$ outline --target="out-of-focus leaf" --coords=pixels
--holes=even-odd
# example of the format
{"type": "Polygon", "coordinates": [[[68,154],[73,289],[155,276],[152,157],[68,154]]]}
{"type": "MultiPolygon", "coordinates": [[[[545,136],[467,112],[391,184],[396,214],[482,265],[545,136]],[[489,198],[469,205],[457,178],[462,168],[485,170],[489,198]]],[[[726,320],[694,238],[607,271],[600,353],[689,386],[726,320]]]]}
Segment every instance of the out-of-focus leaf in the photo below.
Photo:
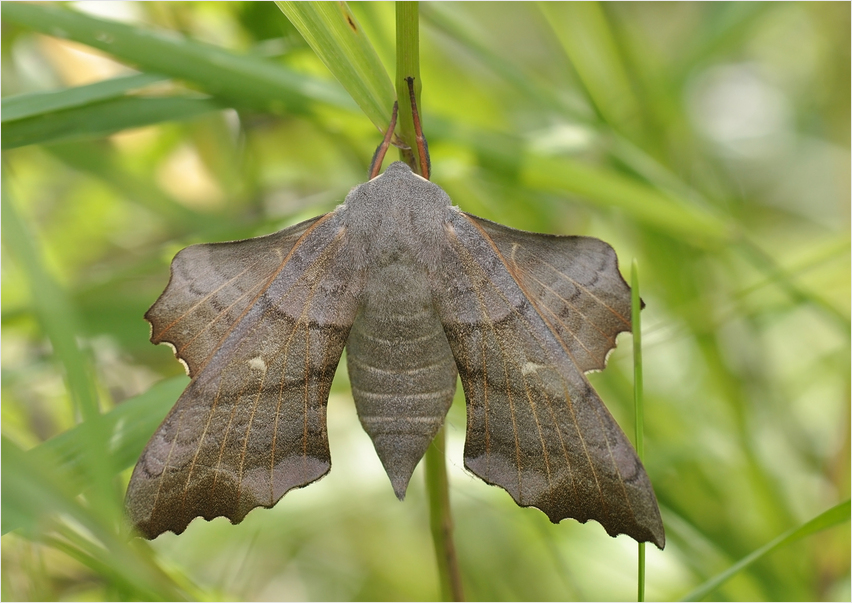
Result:
{"type": "Polygon", "coordinates": [[[144,73],[110,79],[92,84],[55,91],[16,95],[2,99],[2,124],[5,128],[9,122],[87,105],[122,96],[126,93],[166,79],[166,76],[144,73]]]}
{"type": "Polygon", "coordinates": [[[530,155],[523,168],[522,179],[528,186],[558,193],[570,193],[579,195],[592,204],[620,209],[637,220],[660,231],[693,244],[717,244],[726,240],[732,235],[731,230],[722,220],[683,201],[678,201],[649,186],[614,171],[581,163],[567,158],[545,157],[530,155]]]}
{"type": "Polygon", "coordinates": [[[187,119],[208,112],[223,109],[222,105],[213,100],[189,98],[153,98],[121,97],[55,112],[44,113],[3,124],[2,149],[8,149],[29,145],[105,136],[125,129],[140,127],[167,121],[187,119]]]}
{"type": "Polygon", "coordinates": [[[831,508],[809,521],[796,528],[791,529],[745,557],[726,570],[706,582],[685,596],[681,601],[697,601],[702,599],[740,571],[776,550],[817,532],[848,522],[850,518],[850,501],[848,500],[831,508]]]}
{"type": "MultiPolygon", "coordinates": [[[[135,463],[148,440],[186,386],[187,381],[186,377],[177,377],[160,382],[144,393],[123,402],[102,417],[103,428],[109,435],[109,453],[112,458],[111,466],[116,471],[124,470],[135,463]]],[[[59,467],[65,474],[81,477],[85,450],[88,444],[84,430],[79,425],[26,452],[36,460],[45,460],[52,459],[60,463],[59,467]]]]}
{"type": "MultiPolygon", "coordinates": [[[[2,529],[3,534],[19,527],[25,527],[29,532],[48,525],[62,516],[70,517],[84,527],[99,543],[94,543],[88,538],[80,538],[75,531],[56,525],[67,537],[77,541],[79,554],[85,548],[96,558],[102,569],[115,575],[138,592],[136,596],[144,597],[148,600],[163,599],[185,600],[188,595],[152,561],[149,549],[130,546],[118,536],[100,514],[81,504],[64,474],[51,464],[26,453],[4,435],[2,442],[2,529]]],[[[66,553],[75,550],[68,546],[66,553]]]]}
{"type": "Polygon", "coordinates": [[[489,46],[477,38],[469,24],[461,15],[440,3],[428,3],[422,6],[421,13],[423,20],[444,34],[455,39],[464,47],[465,51],[475,57],[496,74],[530,97],[549,109],[567,113],[574,119],[584,122],[589,121],[593,116],[591,110],[577,105],[583,101],[579,99],[570,102],[555,93],[552,86],[543,85],[538,81],[532,78],[532,74],[506,61],[499,55],[495,46],[489,46]]]}
{"type": "MultiPolygon", "coordinates": [[[[110,468],[116,472],[124,470],[135,463],[148,440],[186,386],[186,377],[176,377],[157,384],[144,393],[122,403],[101,417],[101,429],[108,434],[108,453],[111,457],[110,468]]],[[[27,463],[36,466],[49,466],[62,475],[65,492],[72,497],[86,488],[87,450],[91,445],[87,429],[82,425],[78,425],[24,453],[27,463]]],[[[30,517],[13,508],[8,516],[4,511],[2,529],[3,534],[26,525],[30,517]]]]}
{"type": "Polygon", "coordinates": [[[601,117],[615,129],[625,134],[636,133],[642,113],[634,94],[604,12],[597,2],[572,2],[562,3],[540,2],[539,6],[578,74],[590,99],[601,117]]]}
{"type": "Polygon", "coordinates": [[[85,457],[88,476],[96,495],[92,501],[104,515],[113,512],[109,468],[105,456],[106,441],[102,427],[97,390],[93,368],[78,343],[77,338],[82,332],[79,319],[68,295],[54,280],[44,266],[34,238],[24,224],[11,201],[5,182],[2,188],[2,229],[3,241],[28,277],[31,302],[43,331],[51,343],[54,357],[62,366],[65,372],[65,381],[76,411],[82,419],[80,426],[88,443],[85,457]]]}
{"type": "Polygon", "coordinates": [[[85,417],[92,418],[98,414],[98,405],[90,369],[83,358],[75,339],[80,330],[79,321],[72,308],[69,298],[45,269],[33,237],[26,227],[12,203],[5,185],[2,190],[2,228],[3,242],[28,276],[32,302],[45,334],[51,341],[54,353],[58,360],[64,364],[69,388],[81,414],[85,417]]]}
{"type": "Polygon", "coordinates": [[[276,4],[298,30],[314,51],[348,92],[371,121],[382,131],[386,128],[395,96],[393,85],[376,52],[345,2],[288,2],[276,0],[276,4]]]}
{"type": "Polygon", "coordinates": [[[117,193],[131,202],[147,208],[174,224],[178,224],[196,231],[201,227],[209,224],[218,223],[217,219],[179,203],[165,192],[151,179],[131,173],[119,160],[119,156],[114,145],[101,143],[101,141],[73,141],[66,143],[51,144],[44,147],[46,151],[75,170],[86,173],[107,183],[115,189],[117,193]]]}
{"type": "Polygon", "coordinates": [[[170,32],[151,30],[97,18],[58,6],[21,3],[7,3],[2,6],[2,18],[45,34],[73,40],[101,50],[147,71],[164,74],[194,83],[208,92],[242,106],[253,106],[273,111],[281,109],[298,112],[306,111],[311,102],[318,101],[348,108],[352,106],[350,99],[335,85],[297,73],[281,65],[253,56],[239,55],[214,46],[187,39],[170,32]]]}
{"type": "Polygon", "coordinates": [[[59,475],[44,475],[44,466],[40,465],[10,440],[3,435],[2,440],[2,517],[2,534],[21,527],[34,530],[43,520],[45,515],[53,513],[65,513],[81,521],[85,519],[83,512],[65,486],[64,479],[59,475]]]}

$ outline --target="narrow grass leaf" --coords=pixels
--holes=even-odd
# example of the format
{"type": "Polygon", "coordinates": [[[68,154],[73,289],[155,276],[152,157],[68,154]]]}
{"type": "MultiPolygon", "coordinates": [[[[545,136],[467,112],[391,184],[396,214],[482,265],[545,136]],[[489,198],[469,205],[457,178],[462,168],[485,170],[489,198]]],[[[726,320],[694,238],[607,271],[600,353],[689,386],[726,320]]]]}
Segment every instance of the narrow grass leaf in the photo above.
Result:
{"type": "MultiPolygon", "coordinates": [[[[634,257],[631,268],[631,312],[633,343],[634,389],[635,424],[635,448],[640,461],[644,461],[644,431],[643,378],[641,324],[641,317],[642,301],[641,301],[637,260],[634,257]]],[[[637,601],[641,602],[645,600],[645,542],[638,542],[637,590],[637,601]]]]}
{"type": "Polygon", "coordinates": [[[848,500],[833,507],[797,528],[791,529],[745,557],[726,570],[707,581],[686,595],[681,601],[699,601],[711,593],[717,588],[736,574],[767,555],[783,547],[812,534],[850,521],[850,501],[848,500]]]}
{"type": "Polygon", "coordinates": [[[361,27],[345,2],[286,2],[277,0],[276,4],[301,34],[305,40],[373,123],[382,131],[386,128],[395,97],[393,85],[375,50],[361,27]]]}
{"type": "MultiPolygon", "coordinates": [[[[110,469],[116,472],[122,471],[135,463],[148,440],[186,386],[187,377],[176,377],[157,384],[144,393],[121,403],[102,417],[102,426],[108,437],[108,453],[111,458],[110,469]]],[[[86,474],[87,462],[87,450],[90,445],[86,428],[82,425],[78,425],[23,453],[29,463],[38,466],[49,466],[64,477],[65,489],[71,496],[78,494],[89,485],[86,474]]],[[[14,513],[3,514],[2,534],[26,525],[28,514],[14,513]]]]}
{"type": "Polygon", "coordinates": [[[710,64],[715,57],[728,53],[731,49],[740,47],[752,32],[752,28],[766,13],[774,8],[772,3],[756,2],[722,2],[720,3],[706,3],[702,18],[702,27],[696,29],[696,35],[688,38],[689,43],[682,54],[676,58],[676,66],[672,70],[675,81],[679,84],[693,74],[697,64],[710,64]]]}
{"type": "Polygon", "coordinates": [[[41,526],[49,515],[66,514],[83,523],[89,521],[81,506],[76,502],[61,473],[50,470],[50,466],[38,462],[29,456],[11,440],[2,436],[2,513],[0,519],[3,534],[21,527],[32,530],[41,526]]]}
{"type": "Polygon", "coordinates": [[[2,124],[5,128],[9,122],[17,120],[55,112],[66,109],[83,106],[123,96],[127,93],[169,78],[156,74],[142,73],[105,80],[97,83],[54,91],[16,95],[2,99],[2,124]]]}
{"type": "MultiPolygon", "coordinates": [[[[124,401],[109,412],[103,415],[103,426],[109,437],[109,453],[113,459],[112,468],[116,471],[122,471],[135,463],[146,443],[187,385],[187,377],[176,377],[158,383],[142,394],[124,401]]],[[[32,449],[27,454],[39,459],[52,459],[58,462],[63,472],[69,475],[79,474],[82,468],[85,450],[88,444],[84,430],[78,425],[32,449]]]]}
{"type": "Polygon", "coordinates": [[[88,481],[93,491],[92,502],[104,518],[116,518],[120,512],[116,505],[111,480],[112,475],[105,431],[102,424],[94,372],[86,352],[79,346],[77,338],[82,332],[80,320],[68,295],[54,280],[44,266],[34,238],[21,219],[10,198],[7,183],[4,179],[2,190],[2,231],[3,241],[28,281],[31,303],[44,334],[52,345],[53,357],[62,366],[66,385],[76,413],[82,418],[81,426],[88,444],[85,456],[88,481]]]}
{"type": "Polygon", "coordinates": [[[529,154],[524,165],[522,179],[528,186],[562,194],[572,193],[595,205],[620,209],[638,221],[646,225],[692,244],[705,245],[718,245],[731,237],[731,228],[714,215],[698,208],[686,200],[678,200],[655,189],[612,170],[584,164],[567,158],[545,157],[529,154]]]}
{"type": "Polygon", "coordinates": [[[65,293],[48,273],[43,264],[33,236],[28,231],[11,201],[5,182],[2,191],[2,228],[3,242],[28,279],[31,301],[45,334],[52,344],[55,357],[63,364],[70,393],[76,404],[77,409],[84,418],[94,418],[99,412],[92,374],[76,342],[76,336],[80,331],[79,322],[65,293]]]}
{"type": "MultiPolygon", "coordinates": [[[[55,529],[71,543],[58,548],[82,562],[97,560],[98,569],[131,586],[147,599],[172,600],[183,600],[188,598],[186,593],[155,563],[146,544],[139,547],[127,543],[125,537],[119,537],[111,526],[110,518],[95,510],[82,505],[75,495],[64,474],[55,467],[29,455],[4,435],[0,452],[3,460],[2,483],[2,528],[4,534],[18,527],[27,528],[23,535],[50,533],[55,529]],[[70,518],[89,532],[85,538],[62,522],[61,517],[70,518]],[[16,522],[15,526],[9,525],[9,521],[16,522]]],[[[48,537],[50,544],[56,546],[60,541],[48,537]]]]}
{"type": "Polygon", "coordinates": [[[513,86],[516,90],[539,105],[543,105],[559,114],[566,114],[574,120],[584,123],[591,123],[594,117],[593,112],[579,98],[567,101],[564,95],[556,94],[552,82],[541,83],[527,70],[521,69],[504,59],[495,48],[481,41],[474,30],[475,26],[449,5],[439,3],[426,3],[420,8],[423,20],[449,38],[454,39],[465,52],[476,59],[497,75],[513,86]]]}
{"type": "Polygon", "coordinates": [[[642,112],[634,93],[604,11],[598,3],[586,2],[562,3],[540,2],[539,6],[579,76],[589,98],[601,117],[615,129],[629,136],[637,132],[642,112]]]}
{"type": "Polygon", "coordinates": [[[208,112],[222,109],[223,105],[213,100],[190,98],[155,98],[122,97],[54,112],[44,113],[3,124],[2,149],[9,149],[30,145],[103,137],[127,129],[141,127],[168,121],[189,119],[208,112]]]}

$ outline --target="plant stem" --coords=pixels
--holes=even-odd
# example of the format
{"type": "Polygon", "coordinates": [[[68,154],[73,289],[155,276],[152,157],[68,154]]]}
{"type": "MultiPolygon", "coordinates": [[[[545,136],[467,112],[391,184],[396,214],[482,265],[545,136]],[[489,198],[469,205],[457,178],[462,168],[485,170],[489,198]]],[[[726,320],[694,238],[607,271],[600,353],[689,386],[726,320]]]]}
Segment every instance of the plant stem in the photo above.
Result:
{"type": "Polygon", "coordinates": [[[442,428],[425,454],[427,487],[430,506],[430,524],[435,550],[441,589],[442,601],[463,601],[464,597],[456,553],[452,536],[453,527],[449,499],[449,492],[445,456],[445,434],[442,428]]]}
{"type": "MultiPolygon", "coordinates": [[[[644,449],[643,426],[644,417],[643,402],[643,379],[641,341],[641,318],[640,313],[642,304],[639,287],[638,264],[635,258],[632,263],[631,276],[631,305],[633,337],[634,381],[635,429],[635,447],[640,461],[644,461],[644,449]]],[[[638,588],[637,601],[641,602],[645,600],[645,543],[641,541],[638,545],[638,588]]]]}
{"type": "MultiPolygon", "coordinates": [[[[426,482],[430,507],[430,524],[436,556],[442,599],[446,601],[464,601],[460,573],[452,533],[453,526],[449,498],[449,489],[445,457],[445,436],[443,427],[438,433],[425,455],[426,482]]],[[[421,85],[419,67],[419,2],[397,1],[396,6],[396,54],[397,64],[395,81],[398,103],[398,122],[401,140],[410,148],[401,150],[401,157],[416,173],[420,173],[420,163],[415,141],[416,137],[408,87],[407,78],[414,78],[415,97],[419,109],[421,85]]]]}
{"type": "Polygon", "coordinates": [[[399,106],[398,122],[399,128],[399,139],[410,148],[400,150],[401,159],[407,163],[415,173],[420,173],[419,160],[415,142],[415,131],[406,78],[413,77],[416,101],[419,109],[421,85],[419,66],[419,3],[410,1],[397,1],[396,6],[396,59],[397,57],[395,84],[399,106]]]}

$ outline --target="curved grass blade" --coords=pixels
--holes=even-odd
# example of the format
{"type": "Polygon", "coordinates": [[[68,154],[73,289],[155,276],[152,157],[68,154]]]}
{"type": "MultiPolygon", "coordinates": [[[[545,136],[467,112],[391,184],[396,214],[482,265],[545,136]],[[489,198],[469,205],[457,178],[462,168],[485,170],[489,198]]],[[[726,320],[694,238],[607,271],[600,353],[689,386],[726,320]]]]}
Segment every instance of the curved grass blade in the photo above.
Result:
{"type": "Polygon", "coordinates": [[[87,105],[123,96],[128,92],[168,79],[167,76],[147,73],[114,78],[87,85],[46,92],[16,95],[2,99],[2,123],[4,127],[11,121],[52,113],[58,111],[87,105]]]}
{"type": "Polygon", "coordinates": [[[81,418],[80,428],[86,436],[87,446],[83,459],[89,482],[93,487],[92,502],[101,516],[116,519],[119,512],[115,504],[110,459],[106,453],[107,443],[100,413],[98,391],[93,368],[85,352],[78,343],[78,337],[82,334],[81,323],[70,298],[45,267],[34,236],[29,232],[11,200],[7,183],[4,179],[2,190],[2,239],[28,281],[31,304],[44,334],[51,343],[54,357],[64,371],[64,380],[73,404],[72,414],[81,418]]]}
{"type": "Polygon", "coordinates": [[[732,228],[718,217],[693,205],[685,199],[676,198],[612,170],[587,165],[575,160],[528,154],[528,158],[522,170],[522,180],[527,186],[562,193],[576,193],[593,204],[618,208],[646,225],[698,245],[718,244],[730,239],[732,235],[732,228]]]}
{"type": "Polygon", "coordinates": [[[395,99],[394,89],[388,74],[363,30],[345,2],[286,2],[277,0],[276,4],[298,30],[305,40],[343,86],[370,120],[382,131],[387,127],[389,113],[395,99]]]}
{"type": "Polygon", "coordinates": [[[726,570],[707,581],[683,597],[681,601],[699,601],[711,593],[722,584],[739,572],[765,556],[782,547],[815,533],[850,521],[850,501],[848,500],[833,507],[797,528],[791,529],[745,557],[726,570]]]}
{"type": "Polygon", "coordinates": [[[140,127],[168,121],[188,119],[209,112],[224,109],[223,105],[213,100],[181,97],[165,98],[122,97],[57,111],[38,114],[3,124],[2,149],[10,149],[35,144],[103,137],[126,129],[140,127]]]}
{"type": "MultiPolygon", "coordinates": [[[[2,516],[3,532],[7,531],[7,524],[11,522],[34,530],[38,538],[45,539],[46,525],[55,528],[67,542],[59,549],[85,563],[87,559],[99,563],[105,574],[136,591],[133,598],[143,597],[143,600],[182,600],[195,599],[201,593],[190,584],[180,585],[158,566],[150,554],[150,549],[128,544],[124,538],[115,532],[109,518],[97,510],[83,505],[76,497],[64,474],[49,464],[42,462],[20,449],[14,442],[3,436],[1,450],[3,461],[2,486],[4,493],[2,500],[2,516]],[[66,516],[85,529],[86,536],[82,537],[78,529],[55,519],[59,516],[66,516]]],[[[47,537],[47,542],[54,547],[62,541],[47,537]]]]}
{"type": "Polygon", "coordinates": [[[617,130],[627,135],[636,134],[638,119],[643,114],[633,90],[604,11],[599,4],[590,2],[560,3],[540,2],[539,6],[575,69],[590,100],[601,118],[617,130]]]}
{"type": "MultiPolygon", "coordinates": [[[[143,447],[187,384],[187,377],[176,377],[156,384],[144,393],[123,402],[102,416],[102,427],[109,438],[108,452],[112,460],[110,466],[116,473],[134,465],[143,447]]],[[[51,466],[67,480],[66,489],[72,496],[80,493],[87,483],[85,476],[87,448],[90,444],[85,428],[80,424],[23,453],[25,458],[38,466],[51,466]]],[[[14,513],[7,515],[3,513],[2,534],[23,527],[26,517],[14,513]]]]}

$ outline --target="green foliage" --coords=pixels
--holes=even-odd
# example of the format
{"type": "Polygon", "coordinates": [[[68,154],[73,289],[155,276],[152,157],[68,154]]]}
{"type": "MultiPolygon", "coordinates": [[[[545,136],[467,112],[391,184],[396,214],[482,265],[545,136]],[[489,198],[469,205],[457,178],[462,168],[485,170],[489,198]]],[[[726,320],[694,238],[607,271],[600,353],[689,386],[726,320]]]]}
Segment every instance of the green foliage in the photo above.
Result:
{"type": "MultiPolygon", "coordinates": [[[[334,470],[318,484],[290,493],[272,510],[254,510],[240,526],[196,520],[183,536],[163,535],[151,544],[130,538],[121,517],[123,490],[139,451],[187,382],[168,348],[150,346],[142,315],[166,285],[170,258],[184,245],[261,235],[333,208],[363,178],[399,83],[396,77],[393,3],[311,4],[281,2],[293,24],[271,3],[154,3],[59,5],[3,3],[3,90],[2,595],[7,600],[94,599],[327,599],[386,600],[435,599],[439,594],[423,478],[414,478],[405,504],[398,503],[352,407],[345,371],[338,372],[328,409],[334,470]]],[[[843,3],[687,3],[681,4],[431,3],[420,6],[422,112],[433,161],[433,177],[464,210],[525,230],[596,236],[613,243],[625,268],[635,256],[642,267],[645,463],[659,498],[669,541],[665,551],[646,551],[648,599],[849,600],[849,346],[850,16],[843,3]]],[[[467,597],[490,600],[630,599],[635,596],[635,545],[626,538],[610,539],[596,523],[558,525],[463,472],[464,405],[460,394],[445,426],[457,550],[467,597]]],[[[622,339],[605,372],[590,377],[626,432],[633,433],[630,349],[622,339]]]]}

